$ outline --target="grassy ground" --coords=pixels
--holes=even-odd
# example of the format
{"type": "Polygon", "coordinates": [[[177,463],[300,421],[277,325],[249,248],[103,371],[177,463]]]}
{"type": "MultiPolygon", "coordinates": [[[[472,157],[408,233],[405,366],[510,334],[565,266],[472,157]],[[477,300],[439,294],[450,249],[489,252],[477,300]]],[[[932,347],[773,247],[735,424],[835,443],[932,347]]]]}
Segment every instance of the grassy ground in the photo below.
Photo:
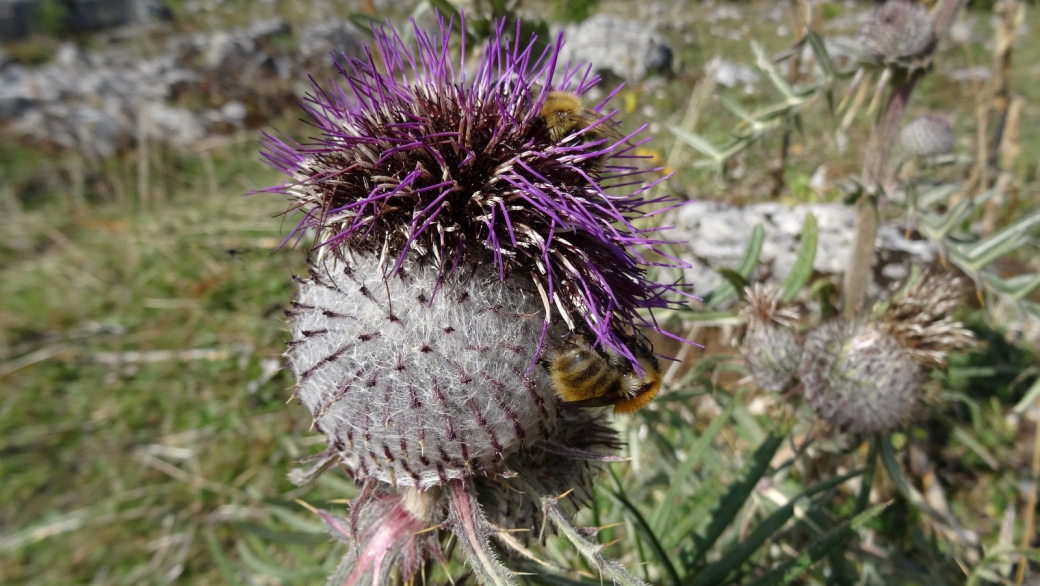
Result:
{"type": "MultiPolygon", "coordinates": [[[[0,479],[0,584],[227,584],[229,564],[246,564],[257,583],[318,583],[341,549],[312,534],[321,528],[294,498],[335,508],[328,500],[349,498],[354,492],[342,475],[325,474],[314,489],[296,490],[285,478],[297,459],[315,451],[322,440],[309,432],[306,412],[286,403],[292,380],[277,368],[286,336],[282,313],[292,296],[291,274],[304,266],[301,250],[273,251],[289,228],[276,217],[285,204],[272,197],[241,194],[281,180],[259,162],[255,133],[248,132],[206,150],[179,154],[160,150],[150,155],[147,189],[140,189],[138,163],[131,154],[90,165],[71,153],[54,153],[6,141],[0,150],[0,479]]],[[[1029,351],[1002,345],[993,337],[994,353],[963,366],[990,368],[1001,359],[1000,380],[968,375],[950,383],[974,399],[969,429],[983,439],[983,456],[956,438],[940,437],[933,453],[961,479],[953,508],[970,527],[994,534],[1028,456],[1002,418],[1022,389],[994,394],[1033,361],[1029,351]]],[[[681,32],[672,31],[683,68],[674,80],[632,87],[618,98],[627,119],[651,119],[660,127],[677,122],[705,61],[714,55],[750,64],[747,38],[757,38],[775,51],[791,40],[776,34],[777,24],[746,18],[749,28],[735,37],[711,32],[740,30],[741,20],[711,24],[699,17],[688,26],[696,45],[681,44],[681,32]]],[[[951,116],[959,136],[958,151],[970,153],[974,87],[949,80],[946,71],[986,62],[987,13],[978,13],[978,42],[945,52],[913,101],[909,117],[932,109],[951,116]]],[[[805,187],[809,176],[823,163],[835,173],[856,173],[868,118],[853,125],[850,150],[839,153],[828,130],[835,123],[822,114],[806,118],[805,134],[794,134],[784,196],[793,201],[819,197],[805,187]]],[[[689,195],[703,198],[758,199],[771,188],[768,166],[779,151],[779,136],[752,148],[739,164],[743,178],[721,187],[701,172],[682,171],[678,185],[689,195]]],[[[702,467],[700,484],[716,475],[733,478],[726,450],[745,452],[760,439],[767,414],[738,411],[739,426],[724,431],[702,467]]],[[[1040,117],[1040,45],[1020,39],[1011,84],[1028,98],[1023,121],[1040,117]]],[[[1019,209],[1037,206],[1035,172],[1040,145],[1040,126],[1026,122],[1021,129],[1019,209]]],[[[296,22],[307,16],[291,3],[277,3],[252,12],[219,8],[213,28],[278,11],[296,22]]],[[[697,132],[720,141],[734,122],[714,101],[706,106],[697,132]]],[[[640,469],[623,470],[651,501],[667,488],[667,477],[642,478],[640,469]]],[[[711,419],[702,419],[680,434],[684,419],[674,419],[661,441],[690,441],[711,419]]],[[[635,445],[663,415],[654,412],[625,423],[635,445]]],[[[303,137],[303,127],[283,119],[271,124],[303,137]]],[[[765,98],[729,90],[750,106],[765,98]]],[[[1033,31],[1040,30],[1040,17],[1031,9],[1027,20],[1033,31]]],[[[185,3],[174,3],[174,11],[191,21],[185,3]]],[[[672,144],[666,137],[653,145],[663,154],[672,144]]],[[[623,12],[623,5],[603,5],[603,10],[623,12]]]]}

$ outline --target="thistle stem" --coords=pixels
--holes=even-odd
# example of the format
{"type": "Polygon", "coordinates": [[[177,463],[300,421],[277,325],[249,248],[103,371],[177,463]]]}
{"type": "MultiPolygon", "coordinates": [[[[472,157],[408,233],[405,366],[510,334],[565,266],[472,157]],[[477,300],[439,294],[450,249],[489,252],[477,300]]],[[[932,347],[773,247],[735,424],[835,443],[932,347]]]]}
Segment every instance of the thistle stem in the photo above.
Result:
{"type": "MultiPolygon", "coordinates": [[[[898,134],[899,126],[912,92],[925,73],[924,68],[917,68],[911,72],[899,71],[895,73],[887,102],[871,132],[866,147],[861,181],[866,191],[859,204],[851,251],[843,282],[843,316],[850,320],[858,315],[865,299],[880,218],[878,210],[884,196],[883,183],[893,141],[898,134]]],[[[937,43],[947,32],[954,16],[963,4],[965,0],[943,0],[932,13],[937,43]]]]}

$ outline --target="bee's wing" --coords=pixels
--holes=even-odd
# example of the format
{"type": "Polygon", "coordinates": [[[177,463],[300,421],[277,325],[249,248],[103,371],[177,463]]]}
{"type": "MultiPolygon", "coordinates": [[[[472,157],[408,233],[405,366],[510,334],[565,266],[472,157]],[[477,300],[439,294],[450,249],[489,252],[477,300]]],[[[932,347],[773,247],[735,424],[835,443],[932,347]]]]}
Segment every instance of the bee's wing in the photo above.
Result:
{"type": "Polygon", "coordinates": [[[586,128],[595,124],[596,126],[589,132],[600,134],[615,141],[621,141],[625,137],[613,127],[612,121],[592,110],[586,110],[580,114],[580,128],[586,128]]]}

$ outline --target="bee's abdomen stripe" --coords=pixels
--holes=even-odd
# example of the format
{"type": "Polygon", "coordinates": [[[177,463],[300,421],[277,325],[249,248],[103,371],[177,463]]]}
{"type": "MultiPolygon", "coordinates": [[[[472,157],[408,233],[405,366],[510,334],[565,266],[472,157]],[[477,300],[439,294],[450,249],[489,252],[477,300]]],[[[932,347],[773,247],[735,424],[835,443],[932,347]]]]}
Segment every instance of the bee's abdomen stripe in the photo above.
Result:
{"type": "Polygon", "coordinates": [[[616,371],[604,362],[598,362],[595,376],[591,376],[581,385],[589,390],[588,395],[590,398],[597,397],[608,397],[621,391],[621,379],[616,371]]]}

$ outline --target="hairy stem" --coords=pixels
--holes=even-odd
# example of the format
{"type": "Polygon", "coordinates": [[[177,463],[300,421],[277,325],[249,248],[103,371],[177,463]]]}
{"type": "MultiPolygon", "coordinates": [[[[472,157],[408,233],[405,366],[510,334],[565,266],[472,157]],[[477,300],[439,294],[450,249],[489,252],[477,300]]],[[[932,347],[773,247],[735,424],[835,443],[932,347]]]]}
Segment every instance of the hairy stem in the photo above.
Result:
{"type": "Polygon", "coordinates": [[[467,560],[482,583],[494,586],[510,586],[515,584],[512,572],[498,561],[494,552],[490,550],[489,535],[494,531],[484,516],[476,500],[469,492],[464,480],[450,480],[447,486],[450,512],[447,525],[457,537],[459,544],[465,552],[467,560]]]}

